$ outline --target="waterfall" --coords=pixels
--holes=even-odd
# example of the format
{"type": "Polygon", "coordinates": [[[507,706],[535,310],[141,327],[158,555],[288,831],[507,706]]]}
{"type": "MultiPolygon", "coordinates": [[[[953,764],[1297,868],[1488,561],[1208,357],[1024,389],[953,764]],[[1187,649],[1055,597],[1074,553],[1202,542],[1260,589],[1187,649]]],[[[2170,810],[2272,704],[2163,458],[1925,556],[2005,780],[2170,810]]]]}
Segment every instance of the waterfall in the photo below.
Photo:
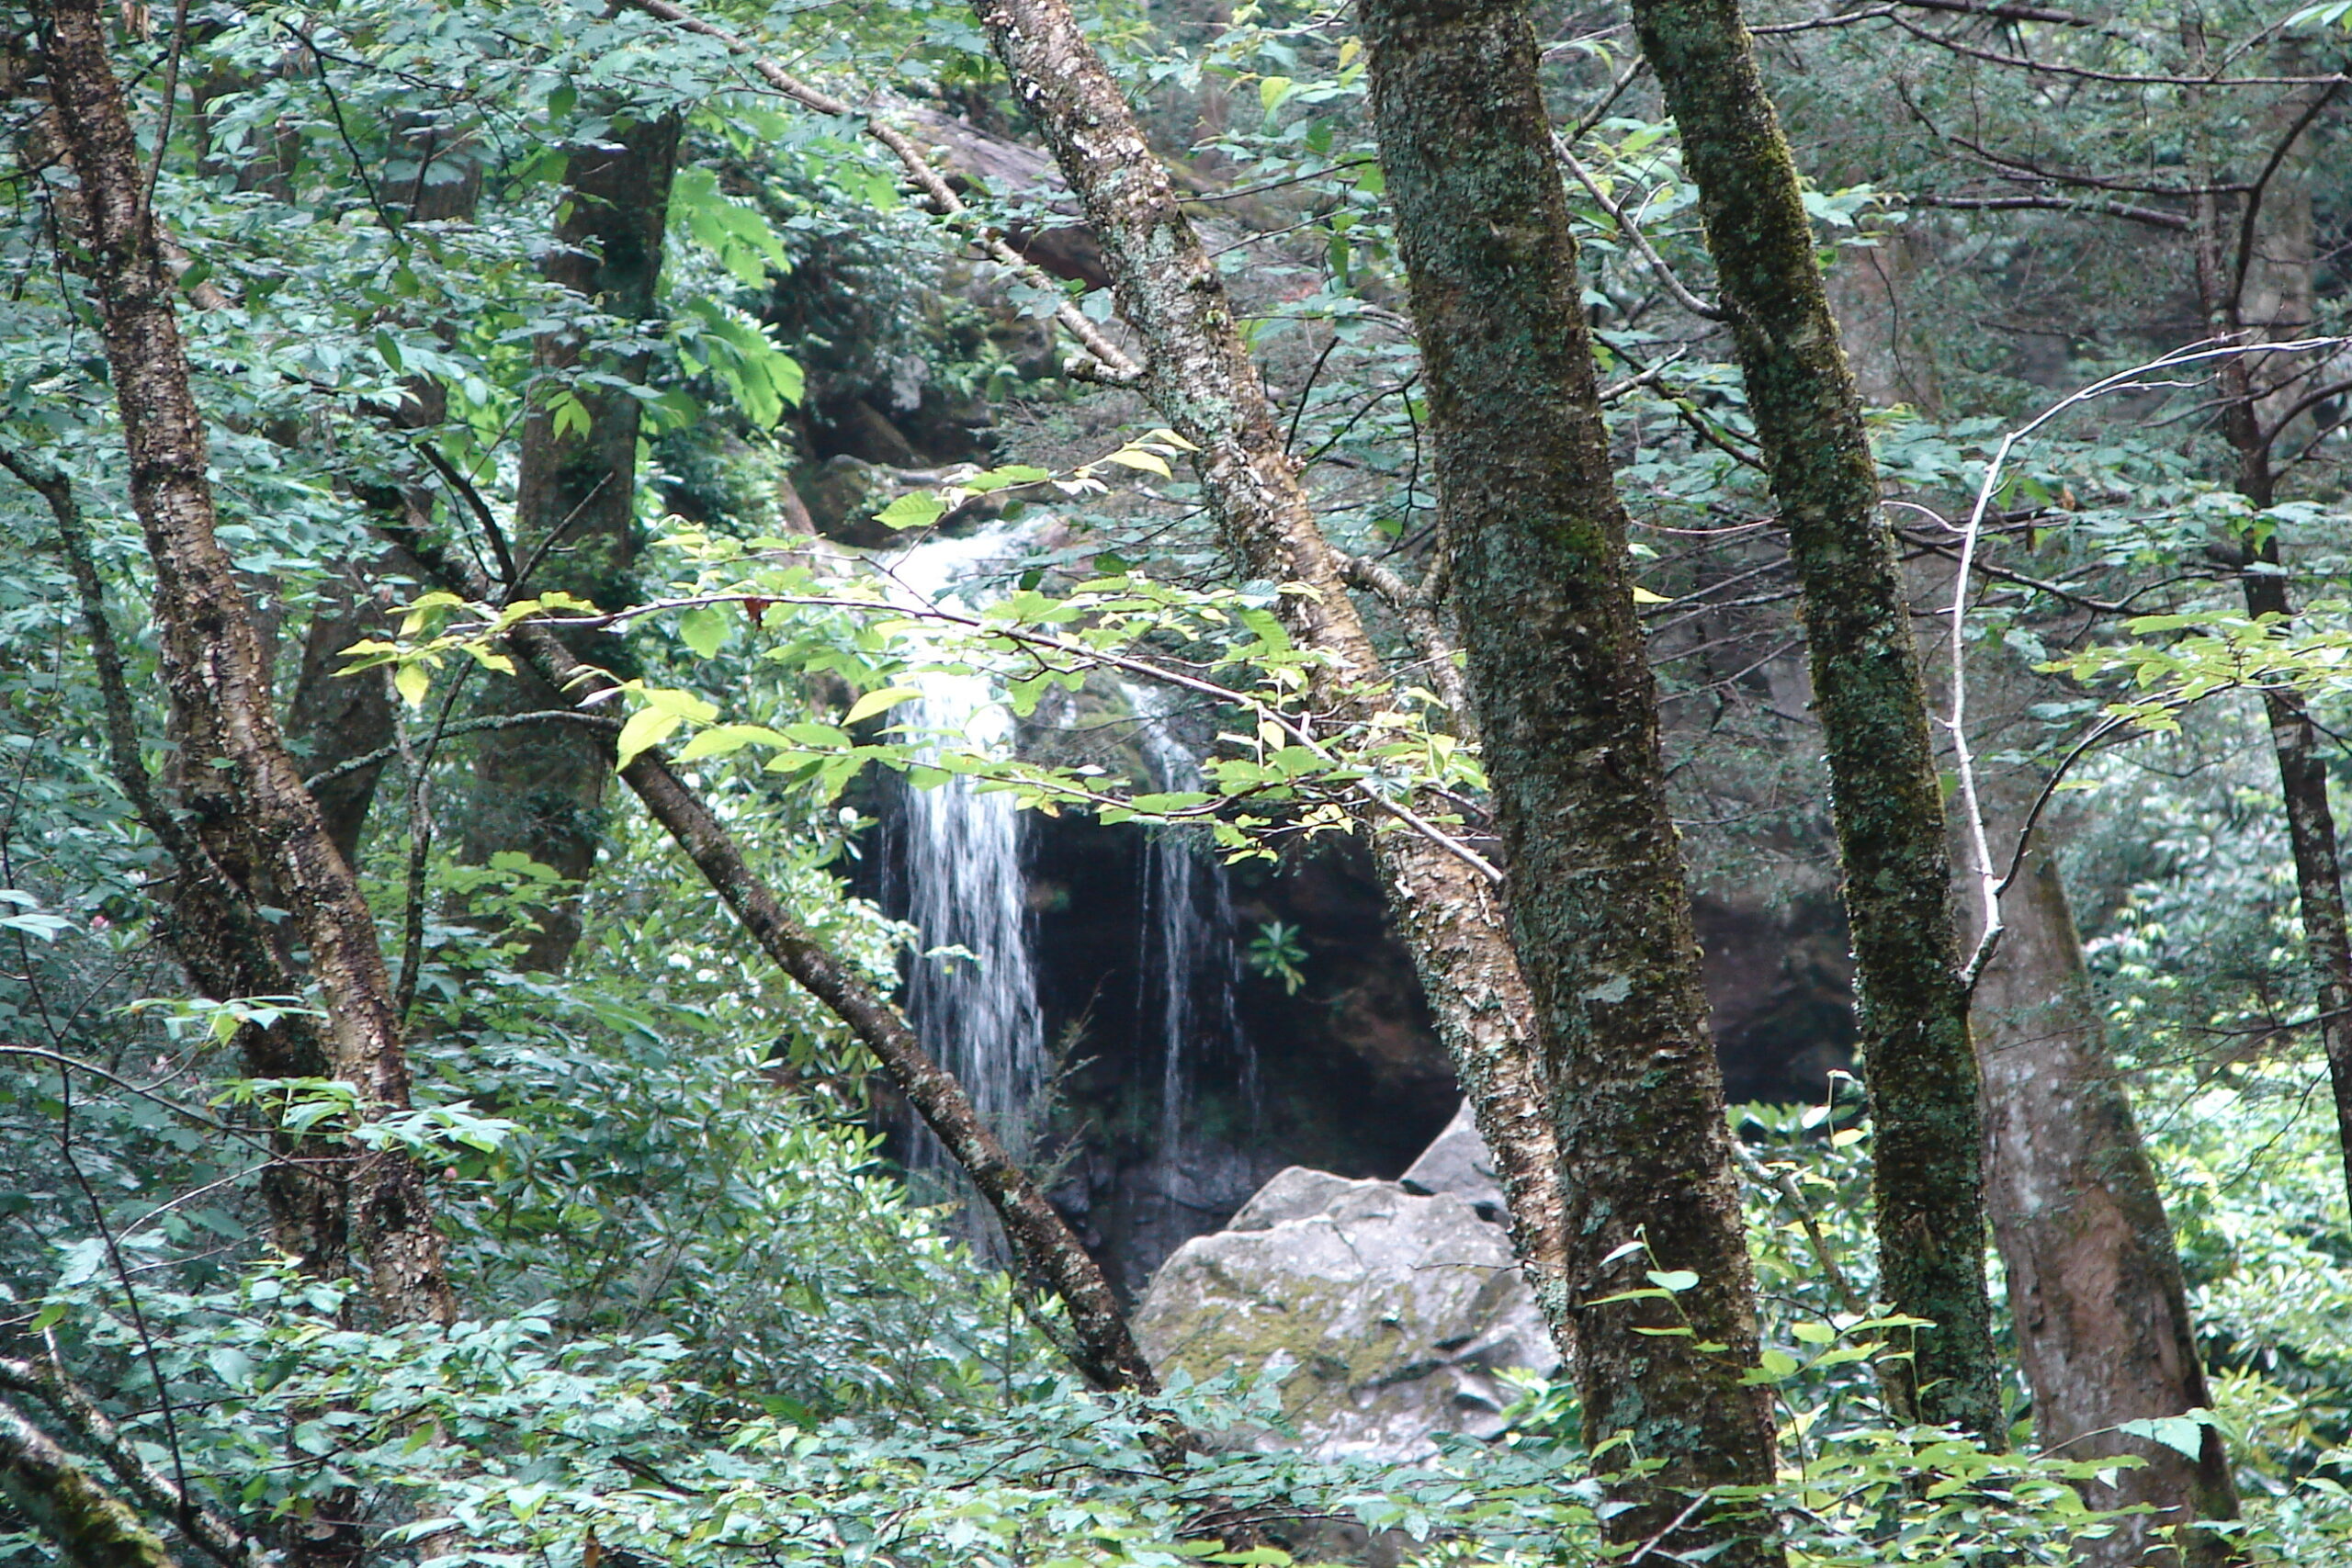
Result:
{"type": "MultiPolygon", "coordinates": [[[[886,907],[921,933],[902,999],[910,1022],[931,1055],[961,1080],[979,1116],[1023,1161],[1037,1156],[1050,1077],[1024,840],[1025,818],[1007,793],[980,791],[969,778],[954,776],[933,789],[897,788],[884,818],[880,866],[886,907]]],[[[1240,952],[1227,869],[1195,829],[1138,829],[1139,911],[1103,909],[1103,918],[1135,919],[1136,1016],[1130,1046],[1115,1031],[1093,1045],[1124,1058],[1146,1117],[1157,1078],[1157,1125],[1141,1170],[1148,1211],[1125,1222],[1156,1238],[1142,1248],[1153,1260],[1223,1218],[1261,1177],[1234,1136],[1250,1137],[1257,1113],[1256,1065],[1239,1021],[1240,952]]],[[[952,750],[1008,754],[1016,741],[1016,721],[986,668],[965,672],[924,671],[901,678],[920,694],[893,711],[920,758],[952,750]]],[[[893,597],[908,605],[987,602],[1020,555],[1027,530],[1001,528],[923,541],[888,562],[893,597]]],[[[1203,769],[1170,693],[1140,684],[1125,692],[1146,787],[1169,794],[1203,788],[1203,769]]],[[[970,1196],[955,1163],[920,1124],[910,1126],[907,1165],[932,1199],[970,1196]]],[[[1006,1248],[981,1205],[966,1201],[960,1231],[979,1250],[1001,1260],[1006,1248]]]]}
{"type": "MultiPolygon", "coordinates": [[[[1021,814],[1009,794],[982,792],[969,777],[957,775],[932,789],[905,788],[892,849],[905,919],[918,929],[925,951],[914,960],[905,997],[910,1021],[929,1051],[962,1082],[981,1119],[1018,1158],[1029,1153],[1031,1116],[1044,1088],[1047,1071],[1023,865],[1021,814]]],[[[1012,750],[1016,724],[988,674],[924,671],[907,679],[922,694],[895,709],[895,716],[929,760],[950,749],[1002,754],[1012,750]]],[[[1017,552],[1019,536],[994,530],[918,544],[890,563],[897,594],[910,604],[934,604],[1017,552]]],[[[953,1167],[928,1130],[917,1128],[913,1165],[938,1173],[953,1167]]]]}
{"type": "MultiPolygon", "coordinates": [[[[1244,1097],[1255,1103],[1254,1061],[1239,1025],[1236,994],[1239,964],[1229,885],[1223,863],[1209,856],[1202,834],[1164,828],[1148,832],[1143,857],[1143,1002],[1148,1015],[1156,1000],[1161,1073],[1158,1154],[1170,1202],[1193,1206],[1198,1194],[1178,1191],[1192,1173],[1188,1151],[1195,1141],[1188,1117],[1191,1088],[1208,1053],[1221,1051],[1238,1058],[1244,1097]]],[[[1139,719],[1138,743],[1157,792],[1192,792],[1204,787],[1199,760],[1171,723],[1173,705],[1166,693],[1155,688],[1130,688],[1129,696],[1139,719]]]]}

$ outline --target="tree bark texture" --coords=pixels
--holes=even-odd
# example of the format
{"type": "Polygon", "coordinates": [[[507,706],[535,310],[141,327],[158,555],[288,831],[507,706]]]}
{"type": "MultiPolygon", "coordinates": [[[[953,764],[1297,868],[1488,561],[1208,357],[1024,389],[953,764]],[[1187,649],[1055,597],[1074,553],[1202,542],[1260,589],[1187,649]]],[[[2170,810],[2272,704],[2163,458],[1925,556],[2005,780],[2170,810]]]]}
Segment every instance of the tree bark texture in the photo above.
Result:
{"type": "MultiPolygon", "coordinates": [[[[621,388],[582,379],[568,388],[588,417],[584,432],[558,419],[558,401],[542,388],[522,423],[515,511],[514,569],[531,578],[505,585],[509,596],[561,589],[608,607],[631,602],[638,546],[636,511],[640,401],[621,388]]],[[[654,317],[670,189],[678,156],[682,121],[665,115],[617,128],[607,144],[575,147],[570,156],[564,206],[546,275],[612,321],[610,331],[638,332],[654,317]]],[[[477,863],[502,850],[523,850],[577,886],[592,873],[604,835],[605,796],[616,757],[611,735],[588,727],[521,726],[490,732],[475,744],[474,786],[466,804],[462,854],[477,863]]],[[[535,347],[536,370],[558,382],[583,371],[642,383],[651,355],[643,345],[595,352],[571,333],[544,335],[535,347]]],[[[531,912],[538,930],[519,933],[525,969],[560,972],[582,933],[576,893],[531,912]]],[[[497,688],[504,711],[518,713],[566,706],[563,697],[527,676],[497,688]]]]}
{"type": "Polygon", "coordinates": [[[161,1540],[126,1506],[91,1478],[66,1452],[12,1407],[0,1403],[0,1491],[40,1530],[53,1541],[66,1568],[175,1568],[175,1561],[161,1540]]]}
{"type": "MultiPolygon", "coordinates": [[[[325,1003],[328,1067],[357,1090],[364,1113],[374,1116],[409,1105],[409,1077],[372,918],[282,741],[257,636],[229,558],[217,540],[206,439],[174,310],[171,283],[144,207],[142,162],[106,50],[105,24],[95,0],[55,0],[42,10],[42,55],[58,122],[82,197],[104,343],[129,452],[132,499],[153,559],[163,675],[190,773],[199,767],[220,781],[221,790],[190,802],[198,815],[215,814],[252,856],[248,875],[289,913],[325,1003]]],[[[351,1222],[381,1309],[395,1320],[450,1321],[455,1311],[433,1213],[419,1168],[405,1155],[379,1151],[355,1162],[351,1222]]]]}
{"type": "Polygon", "coordinates": [[[1751,1517],[1696,1515],[1667,1534],[1701,1488],[1770,1485],[1775,1448],[1767,1390],[1743,1382],[1758,1353],[1754,1288],[1679,839],[1668,812],[1656,697],[1628,571],[1627,517],[1616,491],[1580,294],[1577,253],[1541,96],[1535,39],[1520,0],[1363,0],[1374,118],[1406,266],[1430,399],[1430,429],[1453,593],[1510,875],[1506,893],[1515,941],[1532,989],[1567,1179],[1566,1247],[1579,1352],[1575,1368],[1590,1445],[1627,1432],[1634,1452],[1666,1465],[1607,1526],[1617,1540],[1724,1548],[1713,1562],[1777,1562],[1770,1529],[1751,1517]],[[1657,1270],[1690,1270],[1699,1282],[1669,1300],[1606,1301],[1657,1270]]]}
{"type": "Polygon", "coordinates": [[[1873,1181],[1883,1296],[1896,1311],[1933,1321],[1913,1343],[1917,1414],[2000,1445],[2005,1431],[1985,1270],[1980,1089],[1951,903],[1951,871],[1917,650],[1858,394],[1829,310],[1795,167],[1762,81],[1736,0],[1634,0],[1634,26],[1680,134],[1770,479],[1800,576],[1815,708],[1824,729],[1857,976],[1860,1040],[1873,1133],[1873,1181]]]}
{"type": "MultiPolygon", "coordinates": [[[[974,10],[1099,240],[1120,313],[1147,349],[1140,389],[1170,426],[1199,448],[1193,461],[1228,552],[1250,578],[1306,586],[1308,593],[1283,595],[1280,608],[1292,637],[1330,658],[1322,678],[1348,712],[1370,716],[1358,692],[1380,680],[1379,659],[1343,581],[1337,556],[1321,535],[1261,382],[1238,336],[1220,276],[1182,211],[1169,175],[1107,70],[1061,0],[977,0],[974,10]]],[[[1564,1213],[1558,1152],[1530,1034],[1533,1009],[1490,884],[1457,857],[1417,834],[1374,829],[1370,839],[1393,919],[1397,922],[1508,1197],[1516,1248],[1565,1353],[1574,1337],[1565,1292],[1564,1213]]]]}
{"type": "MultiPolygon", "coordinates": [[[[273,933],[195,832],[159,797],[143,764],[125,666],[105,605],[104,587],[70,480],[62,473],[43,474],[10,452],[0,451],[0,464],[44,498],[54,517],[87,637],[100,694],[109,770],[136,815],[165,849],[177,871],[161,923],[164,942],[199,991],[216,999],[296,991],[273,933]]],[[[277,1247],[305,1271],[322,1278],[341,1278],[348,1269],[347,1171],[344,1152],[315,1137],[302,1138],[277,1130],[270,1136],[274,1158],[258,1181],[277,1247]]],[[[290,1013],[266,1028],[247,1023],[234,1038],[245,1073],[254,1077],[321,1077],[326,1072],[326,1055],[308,1018],[290,1013]]]]}
{"type": "MultiPolygon", "coordinates": [[[[339,674],[342,650],[371,634],[382,615],[370,592],[370,572],[354,563],[323,587],[305,633],[294,686],[286,706],[285,726],[289,744],[307,777],[327,773],[390,746],[396,726],[393,700],[383,681],[374,676],[349,678],[339,674]]],[[[379,761],[344,771],[313,790],[330,840],[348,864],[357,865],[360,840],[383,769],[379,761]]]]}
{"type": "MultiPolygon", "coordinates": [[[[931,1058],[896,1009],[797,921],[745,858],[732,834],[657,750],[643,751],[619,774],[777,965],[834,1013],[867,1048],[992,1207],[1028,1280],[1058,1296],[1070,1316],[1076,1366],[1099,1388],[1156,1392],[1158,1379],[1135,1341],[1110,1282],[1029,1175],[986,1126],[956,1077],[931,1058]]],[[[526,622],[514,632],[509,645],[537,678],[574,705],[600,697],[614,686],[611,677],[580,660],[552,630],[526,622]]],[[[470,600],[490,601],[497,591],[470,563],[411,529],[402,540],[429,573],[470,600]]]]}
{"type": "Polygon", "coordinates": [[[2047,849],[2035,849],[2002,902],[2005,937],[1975,988],[1974,1005],[1987,1107],[1990,1212],[2007,1277],[2014,1328],[2041,1447],[2077,1459],[2135,1452],[2147,1463],[2118,1472],[2116,1485],[2086,1487],[2090,1503],[2104,1509],[2152,1504],[2157,1513],[2121,1519],[2112,1536],[2075,1547],[2085,1568],[2131,1568],[2145,1560],[2211,1567],[2234,1560],[2222,1537],[2183,1529],[2187,1552],[2149,1558],[2154,1527],[2238,1517],[2236,1494],[2220,1434],[2208,1427],[2199,1460],[2112,1431],[2120,1422],[2166,1416],[2211,1404],[2173,1234],[2126,1090],[2114,1068],[2060,871],[2047,849]]]}

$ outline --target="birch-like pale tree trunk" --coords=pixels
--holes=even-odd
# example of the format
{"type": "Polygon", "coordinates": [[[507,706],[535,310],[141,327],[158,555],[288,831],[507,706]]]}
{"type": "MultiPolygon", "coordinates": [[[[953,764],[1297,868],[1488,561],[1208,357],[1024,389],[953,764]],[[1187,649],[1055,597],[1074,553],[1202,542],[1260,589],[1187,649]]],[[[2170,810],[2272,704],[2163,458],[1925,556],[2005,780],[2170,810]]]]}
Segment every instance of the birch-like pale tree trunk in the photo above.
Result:
{"type": "MultiPolygon", "coordinates": [[[[40,10],[40,49],[61,139],[78,185],[104,344],[130,460],[131,498],[155,572],[160,663],[188,775],[200,769],[220,784],[211,800],[230,830],[221,839],[240,858],[214,857],[220,873],[240,879],[229,900],[288,909],[328,1014],[322,1031],[329,1072],[356,1089],[363,1114],[372,1117],[408,1108],[409,1072],[372,916],[283,743],[260,643],[232,564],[216,536],[207,439],[174,306],[174,288],[145,201],[143,163],[107,51],[105,19],[95,0],[55,0],[40,10]]],[[[394,1321],[451,1322],[456,1311],[432,1204],[419,1166],[405,1154],[386,1149],[353,1162],[350,1225],[381,1311],[394,1321]]]]}

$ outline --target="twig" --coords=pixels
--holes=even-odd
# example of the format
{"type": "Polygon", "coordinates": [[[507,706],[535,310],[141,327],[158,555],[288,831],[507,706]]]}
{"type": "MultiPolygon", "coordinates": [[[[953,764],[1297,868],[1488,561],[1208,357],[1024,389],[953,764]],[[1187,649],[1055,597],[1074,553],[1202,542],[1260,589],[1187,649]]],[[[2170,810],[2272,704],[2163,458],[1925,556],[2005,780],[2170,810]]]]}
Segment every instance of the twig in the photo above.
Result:
{"type": "MultiPolygon", "coordinates": [[[[567,723],[582,725],[616,732],[620,722],[605,716],[574,710],[538,710],[526,713],[473,719],[451,724],[438,733],[447,738],[541,723],[567,723]]],[[[394,744],[357,756],[303,780],[306,788],[313,792],[334,780],[383,763],[401,754],[401,748],[394,744]]]]}
{"type": "Polygon", "coordinates": [[[1866,1315],[1865,1307],[1837,1260],[1816,1220],[1789,1171],[1774,1171],[1740,1140],[1734,1137],[1731,1145],[1736,1160],[1756,1181],[1770,1186],[1792,1206],[1842,1310],[1857,1316],[1866,1315]]]}
{"type": "Polygon", "coordinates": [[[309,50],[320,70],[320,82],[339,137],[352,162],[354,173],[386,232],[397,235],[401,225],[395,221],[383,203],[364,159],[349,131],[339,97],[333,85],[327,61],[311,39],[288,22],[280,25],[309,50]]]}
{"type": "Polygon", "coordinates": [[[1979,939],[1961,977],[1972,988],[1990,960],[2003,931],[1999,896],[2007,883],[1995,873],[1974,775],[1973,758],[1966,738],[1965,627],[1967,605],[1977,544],[2007,461],[2017,445],[2077,405],[2120,391],[2145,389],[2147,376],[2188,365],[2256,355],[2315,352],[2340,348],[2350,339],[2328,337],[2265,344],[2218,344],[2207,339],[2092,382],[2054,403],[2027,423],[2004,434],[1986,469],[1961,540],[1953,596],[1949,613],[1951,698],[1948,716],[1939,721],[1951,737],[1967,840],[1973,859],[1983,924],[1979,939]]]}
{"type": "Polygon", "coordinates": [[[1664,288],[1685,310],[1707,321],[1721,321],[1727,318],[1722,307],[1704,301],[1685,287],[1633,219],[1602,188],[1595,178],[1575,155],[1566,139],[1555,131],[1554,147],[1558,161],[1579,182],[1640,254],[1664,288]]]}

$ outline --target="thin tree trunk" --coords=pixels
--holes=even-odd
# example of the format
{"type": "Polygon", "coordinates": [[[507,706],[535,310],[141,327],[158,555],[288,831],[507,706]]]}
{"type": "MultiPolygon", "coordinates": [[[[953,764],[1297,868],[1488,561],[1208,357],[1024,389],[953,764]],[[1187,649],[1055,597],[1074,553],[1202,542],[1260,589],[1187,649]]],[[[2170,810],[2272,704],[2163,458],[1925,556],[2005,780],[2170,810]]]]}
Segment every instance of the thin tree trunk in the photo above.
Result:
{"type": "MultiPolygon", "coordinates": [[[[2262,698],[2279,776],[2316,1007],[2316,1022],[2331,1079],[2346,1188],[2352,1196],[2352,948],[2336,830],[2318,733],[2301,693],[2280,685],[2263,690],[2262,698]]],[[[2214,332],[2239,341],[2290,338],[2305,329],[2312,297],[2312,236],[2298,142],[2309,129],[2310,115],[2282,108],[2273,132],[2285,141],[2272,175],[2290,188],[2265,193],[2287,207],[2287,220],[2240,221],[2231,239],[2219,198],[2208,193],[2195,203],[2193,234],[2199,299],[2214,332]]],[[[2219,375],[2226,400],[2221,426],[2236,457],[2235,489],[2256,508],[2277,502],[2278,476],[2273,459],[2279,384],[2266,388],[2248,358],[2223,360],[2219,375]]],[[[2275,529],[2243,553],[2243,592],[2248,615],[2291,620],[2293,610],[2279,540],[2275,529]]],[[[2282,387],[2290,392],[2303,382],[2288,378],[2282,387]]]]}
{"type": "Polygon", "coordinates": [[[396,727],[393,703],[384,682],[376,678],[354,679],[339,674],[342,650],[367,637],[381,615],[370,593],[372,573],[353,563],[322,590],[305,633],[293,690],[286,705],[285,728],[289,746],[307,777],[335,771],[336,776],[313,790],[331,840],[348,865],[358,865],[361,838],[383,768],[382,761],[342,771],[343,765],[389,747],[396,727]]]}
{"type": "MultiPolygon", "coordinates": [[[[2004,1267],[2021,1364],[2033,1393],[2036,1432],[2042,1448],[2078,1460],[2136,1452],[2146,1464],[2117,1472],[2114,1485],[2087,1485],[2087,1501],[2105,1509],[2152,1504],[2157,1513],[2120,1519],[2113,1535],[2075,1547],[2085,1568],[2129,1568],[2144,1561],[2154,1527],[2238,1517],[2238,1501],[2221,1437],[2209,1427],[2199,1460],[2114,1432],[2120,1422],[2167,1416],[2211,1404],[2176,1245],[2128,1095],[2111,1059],[2065,891],[2049,850],[2036,849],[2002,902],[2005,937],[1976,987],[1974,1004],[1987,1106],[1990,1212],[2004,1267]]],[[[2187,1552],[2160,1560],[2210,1568],[2234,1559],[2223,1537],[2183,1529],[2187,1552]]]]}
{"type": "Polygon", "coordinates": [[[1616,491],[1581,299],[1577,254],[1540,90],[1535,39],[1520,0],[1363,0],[1374,115],[1420,342],[1449,570],[1510,877],[1506,889],[1512,931],[1532,988],[1568,1183],[1567,1263],[1577,1323],[1577,1376],[1589,1445],[1630,1433],[1633,1451],[1664,1467],[1625,1494],[1638,1505],[1608,1519],[1611,1538],[1678,1553],[1711,1546],[1716,1563],[1768,1563],[1781,1558],[1769,1526],[1738,1512],[1685,1514],[1701,1488],[1770,1485],[1775,1445],[1767,1390],[1746,1378],[1758,1357],[1754,1289],[1679,838],[1668,811],[1656,696],[1628,573],[1627,516],[1616,491]],[[1608,1301],[1660,1270],[1690,1270],[1697,1283],[1668,1300],[1608,1301]]]}
{"type": "MultiPolygon", "coordinates": [[[[131,495],[156,572],[155,605],[164,682],[191,764],[220,775],[225,793],[214,798],[254,858],[248,874],[290,917],[325,1003],[328,1066],[357,1090],[364,1114],[377,1116],[409,1104],[409,1077],[372,918],[282,742],[257,638],[229,558],[216,538],[206,435],[193,396],[165,269],[144,204],[142,163],[106,50],[105,24],[95,0],[53,0],[42,11],[42,51],[60,130],[82,195],[105,345],[130,457],[131,495]]],[[[381,1309],[392,1319],[449,1322],[455,1312],[431,1205],[414,1160],[382,1151],[356,1163],[351,1221],[381,1309]]]]}
{"type": "Polygon", "coordinates": [[[56,1546],[67,1568],[175,1568],[175,1561],[163,1542],[132,1511],[96,1482],[65,1451],[8,1404],[0,1404],[0,1492],[56,1546]]]}
{"type": "MultiPolygon", "coordinates": [[[[2352,935],[2348,932],[2337,836],[2328,789],[2328,770],[2318,746],[2318,733],[2301,694],[2282,688],[2265,691],[2264,706],[2278,769],[2297,878],[2300,913],[2314,983],[2318,1029],[2330,1076],[2346,1192],[2352,1196],[2352,935]]],[[[2275,535],[2256,552],[2256,564],[2271,570],[2247,572],[2243,581],[2249,615],[2290,617],[2291,610],[2275,535]]]]}
{"type": "MultiPolygon", "coordinates": [[[[1072,1361],[1098,1388],[1156,1391],[1157,1378],[1135,1341],[1108,1280],[1027,1173],[981,1121],[957,1079],[931,1058],[894,1007],[797,921],[748,862],[731,833],[656,750],[640,753],[619,775],[692,861],[774,962],[851,1029],[965,1170],[996,1214],[1027,1278],[1064,1302],[1075,1340],[1072,1361]]],[[[578,660],[554,631],[525,622],[510,637],[510,646],[538,679],[575,705],[600,698],[615,685],[610,677],[578,660]]],[[[466,560],[408,528],[401,540],[430,574],[469,599],[486,603],[497,589],[466,560]]]]}
{"type": "Polygon", "coordinates": [[[1701,209],[1768,471],[1800,576],[1812,679],[1833,783],[1833,807],[1856,962],[1861,1053],[1873,1131],[1873,1182],[1883,1295],[1894,1310],[1933,1321],[1913,1345],[1917,1413],[1929,1422],[1956,1424],[1996,1447],[2006,1436],[1984,1260],[1985,1228],[1979,1088],[1951,904],[1951,870],[1918,657],[1857,391],[1827,303],[1795,167],[1761,80],[1736,0],[1634,0],[1634,27],[1676,122],[1701,209]]]}
{"type": "MultiPolygon", "coordinates": [[[[633,599],[640,401],[622,388],[582,380],[569,389],[588,420],[584,431],[560,418],[557,400],[537,395],[522,426],[514,547],[517,572],[539,561],[528,582],[505,584],[509,596],[560,589],[610,608],[633,599]]],[[[654,317],[670,189],[680,146],[680,119],[665,116],[624,125],[605,144],[575,148],[571,153],[564,208],[547,276],[628,330],[654,317]]],[[[611,735],[585,726],[520,726],[489,733],[476,743],[472,788],[464,805],[463,855],[477,863],[502,850],[523,850],[577,886],[590,875],[605,835],[605,795],[616,759],[611,735]]],[[[650,360],[646,350],[590,354],[573,333],[543,336],[534,350],[538,374],[560,378],[582,369],[641,383],[650,360]]],[[[526,969],[560,972],[582,935],[579,899],[572,891],[531,912],[538,931],[519,933],[526,969]]],[[[497,688],[506,713],[564,706],[564,698],[527,676],[497,688]]]]}
{"type": "MultiPolygon", "coordinates": [[[[1308,588],[1280,599],[1290,636],[1330,660],[1318,673],[1337,700],[1363,712],[1355,691],[1378,682],[1382,666],[1343,581],[1337,555],[1320,534],[1270,403],[1238,333],[1219,276],[1184,215],[1170,179],[1116,85],[1061,0],[976,0],[975,11],[1100,241],[1120,311],[1148,354],[1140,389],[1169,425],[1199,448],[1193,462],[1227,549],[1248,577],[1308,588]]],[[[1490,885],[1460,859],[1417,834],[1374,829],[1371,843],[1386,895],[1507,1194],[1519,1256],[1565,1353],[1574,1339],[1565,1285],[1565,1213],[1558,1149],[1530,1037],[1532,1006],[1490,885]]]]}

